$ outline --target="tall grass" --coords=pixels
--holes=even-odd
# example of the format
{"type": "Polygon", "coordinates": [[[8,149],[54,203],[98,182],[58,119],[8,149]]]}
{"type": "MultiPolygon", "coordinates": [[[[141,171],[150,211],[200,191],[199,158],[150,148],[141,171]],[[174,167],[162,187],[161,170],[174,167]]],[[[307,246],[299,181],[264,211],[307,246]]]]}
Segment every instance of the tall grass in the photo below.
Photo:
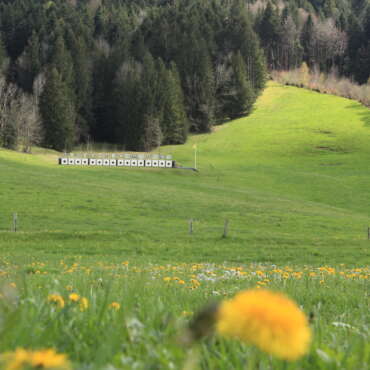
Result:
{"type": "Polygon", "coordinates": [[[278,82],[286,85],[290,85],[300,87],[304,87],[322,93],[335,95],[359,101],[366,106],[370,107],[370,83],[360,85],[347,78],[341,77],[334,71],[327,75],[321,72],[317,69],[309,70],[305,63],[301,67],[293,70],[285,71],[273,71],[272,74],[273,79],[278,82]]]}

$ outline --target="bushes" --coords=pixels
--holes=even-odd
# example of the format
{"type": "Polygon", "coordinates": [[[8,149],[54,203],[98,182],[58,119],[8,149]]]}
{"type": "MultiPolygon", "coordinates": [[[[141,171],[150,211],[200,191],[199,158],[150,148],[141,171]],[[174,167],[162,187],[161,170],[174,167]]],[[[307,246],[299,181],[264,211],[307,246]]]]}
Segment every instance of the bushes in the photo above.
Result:
{"type": "Polygon", "coordinates": [[[307,66],[304,62],[300,68],[288,71],[274,71],[271,73],[273,79],[282,84],[308,88],[312,90],[324,93],[331,94],[359,101],[366,106],[370,107],[370,82],[361,86],[347,78],[339,77],[334,71],[327,75],[321,73],[318,69],[308,70],[307,66]]]}

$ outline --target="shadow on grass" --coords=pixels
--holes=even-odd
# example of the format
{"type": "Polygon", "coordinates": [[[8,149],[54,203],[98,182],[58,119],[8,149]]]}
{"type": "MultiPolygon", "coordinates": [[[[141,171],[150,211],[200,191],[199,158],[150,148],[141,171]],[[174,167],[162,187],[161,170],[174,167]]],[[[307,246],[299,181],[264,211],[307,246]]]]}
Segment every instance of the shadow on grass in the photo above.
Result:
{"type": "Polygon", "coordinates": [[[364,123],[366,127],[370,127],[370,109],[364,106],[357,103],[358,104],[352,104],[347,106],[346,108],[349,109],[355,110],[357,115],[358,114],[364,123]]]}

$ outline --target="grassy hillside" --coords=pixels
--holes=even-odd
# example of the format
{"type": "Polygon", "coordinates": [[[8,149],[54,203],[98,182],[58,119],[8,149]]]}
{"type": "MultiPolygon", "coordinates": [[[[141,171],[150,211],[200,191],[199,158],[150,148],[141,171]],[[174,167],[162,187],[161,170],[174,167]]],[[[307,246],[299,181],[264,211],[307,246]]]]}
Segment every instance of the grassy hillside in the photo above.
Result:
{"type": "Polygon", "coordinates": [[[29,256],[55,258],[80,255],[111,259],[115,257],[155,262],[175,261],[249,262],[329,264],[345,263],[363,265],[369,263],[370,242],[367,238],[367,228],[370,223],[370,205],[368,196],[370,187],[370,111],[356,102],[292,87],[284,87],[271,83],[260,98],[253,115],[217,127],[212,134],[193,136],[186,145],[160,148],[162,153],[171,153],[180,164],[192,166],[193,160],[193,144],[197,143],[199,171],[117,168],[93,168],[61,167],[56,164],[56,154],[45,150],[30,156],[0,149],[0,248],[2,254],[15,257],[20,260],[29,256]],[[20,232],[10,233],[12,212],[17,212],[20,232]],[[223,223],[226,218],[230,220],[229,237],[222,239],[223,223]],[[188,222],[191,217],[194,221],[194,234],[188,234],[188,222]]]}
{"type": "MultiPolygon", "coordinates": [[[[367,370],[370,357],[368,293],[370,243],[367,239],[367,228],[370,223],[368,193],[370,178],[368,161],[370,157],[370,111],[351,101],[298,89],[270,84],[252,115],[217,128],[213,134],[195,136],[184,146],[160,148],[162,152],[170,153],[184,165],[192,166],[194,142],[198,146],[200,171],[117,168],[61,167],[56,164],[57,153],[41,149],[32,156],[0,150],[0,367],[9,369],[52,368],[53,352],[21,352],[52,348],[65,356],[59,369],[70,370],[166,369],[305,370],[367,370]],[[216,333],[190,346],[187,328],[199,310],[210,302],[222,302],[243,289],[264,289],[280,291],[290,296],[310,319],[309,327],[313,334],[312,342],[297,361],[289,362],[269,354],[272,341],[288,352],[292,352],[291,335],[299,340],[287,327],[299,331],[290,306],[263,298],[242,329],[254,331],[251,338],[261,337],[268,346],[243,344],[216,333]],[[20,232],[10,232],[12,212],[18,212],[20,232]],[[226,218],[230,220],[229,236],[222,239],[223,223],[226,218]],[[195,218],[193,235],[188,234],[188,221],[195,218]],[[28,362],[31,367],[22,367],[22,362],[28,362]]],[[[196,334],[203,333],[212,320],[205,313],[200,323],[192,325],[196,334]]],[[[232,319],[234,330],[238,329],[243,318],[232,319]]]]}

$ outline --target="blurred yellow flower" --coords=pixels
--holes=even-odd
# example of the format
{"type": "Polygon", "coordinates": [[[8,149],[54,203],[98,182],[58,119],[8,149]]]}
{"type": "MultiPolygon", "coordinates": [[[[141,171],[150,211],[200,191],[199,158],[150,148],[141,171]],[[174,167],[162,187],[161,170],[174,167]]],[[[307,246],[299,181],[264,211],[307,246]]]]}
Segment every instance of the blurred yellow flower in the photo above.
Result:
{"type": "Polygon", "coordinates": [[[63,297],[57,294],[50,294],[48,297],[48,302],[56,304],[58,308],[62,308],[66,305],[65,304],[63,297]]]}
{"type": "Polygon", "coordinates": [[[78,302],[80,298],[80,296],[79,295],[75,293],[72,293],[69,295],[69,299],[74,302],[78,302]]]}
{"type": "Polygon", "coordinates": [[[79,306],[81,312],[86,311],[89,306],[89,302],[87,298],[83,297],[80,299],[79,306]]]}
{"type": "Polygon", "coordinates": [[[35,351],[18,348],[13,352],[9,352],[2,355],[0,359],[1,360],[5,370],[19,370],[24,368],[45,369],[53,369],[66,370],[71,369],[70,364],[65,354],[60,354],[56,353],[54,349],[48,349],[35,351]]]}
{"type": "Polygon", "coordinates": [[[117,302],[112,302],[109,306],[109,308],[113,309],[118,311],[120,308],[121,307],[119,303],[117,302]]]}
{"type": "Polygon", "coordinates": [[[219,334],[240,339],[250,344],[254,344],[262,350],[277,357],[288,360],[294,360],[307,353],[311,339],[311,331],[308,325],[308,321],[305,315],[294,302],[282,294],[269,291],[265,289],[253,289],[241,292],[231,299],[221,303],[218,313],[216,328],[219,334]]]}
{"type": "Polygon", "coordinates": [[[70,367],[67,358],[66,354],[60,354],[56,353],[54,349],[44,349],[46,350],[41,350],[33,352],[30,357],[30,364],[35,368],[42,368],[63,369],[69,369],[70,367]]]}
{"type": "Polygon", "coordinates": [[[14,352],[8,352],[1,355],[1,359],[2,365],[5,365],[5,370],[15,370],[20,369],[26,365],[29,359],[29,352],[21,348],[17,348],[14,352]]]}

